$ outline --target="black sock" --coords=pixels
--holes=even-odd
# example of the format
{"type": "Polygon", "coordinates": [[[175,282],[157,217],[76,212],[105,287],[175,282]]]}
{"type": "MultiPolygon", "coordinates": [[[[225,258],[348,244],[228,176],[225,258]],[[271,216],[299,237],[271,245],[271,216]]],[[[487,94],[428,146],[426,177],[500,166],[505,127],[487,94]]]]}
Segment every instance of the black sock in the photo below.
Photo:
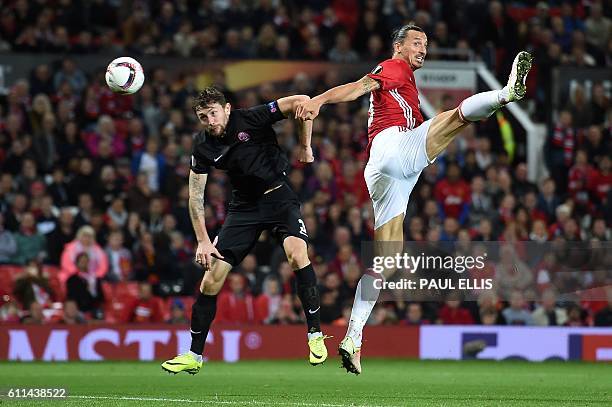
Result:
{"type": "Polygon", "coordinates": [[[295,271],[297,282],[297,294],[301,301],[306,319],[309,333],[320,332],[320,296],[315,274],[312,265],[310,264],[303,268],[295,271]]]}
{"type": "Polygon", "coordinates": [[[200,293],[196,301],[192,306],[191,327],[191,333],[192,341],[190,350],[194,353],[202,355],[207,335],[211,324],[215,317],[216,311],[217,295],[207,295],[200,293]]]}

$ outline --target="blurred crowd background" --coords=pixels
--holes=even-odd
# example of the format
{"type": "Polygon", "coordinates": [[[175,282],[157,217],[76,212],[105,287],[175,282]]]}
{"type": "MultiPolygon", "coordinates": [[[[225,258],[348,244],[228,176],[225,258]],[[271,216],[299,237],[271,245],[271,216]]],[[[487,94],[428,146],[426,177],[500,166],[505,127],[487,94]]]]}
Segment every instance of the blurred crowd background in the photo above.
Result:
{"type": "MultiPolygon", "coordinates": [[[[391,30],[411,21],[423,27],[429,35],[429,58],[483,60],[503,84],[516,50],[527,49],[536,56],[529,82],[533,120],[549,122],[545,156],[551,176],[536,183],[528,181],[526,164],[508,155],[490,121],[468,128],[422,176],[412,195],[405,224],[407,241],[501,241],[517,247],[522,242],[566,241],[574,243],[612,240],[612,113],[609,88],[602,83],[574,87],[559,111],[550,112],[551,69],[557,66],[612,67],[612,26],[609,1],[490,2],[417,0],[260,1],[124,1],[3,1],[0,13],[0,52],[58,54],[58,63],[36,65],[0,98],[0,264],[1,321],[13,322],[186,322],[201,272],[193,263],[194,237],[189,217],[187,180],[194,132],[199,128],[190,103],[198,91],[194,75],[186,74],[178,81],[161,66],[148,71],[144,87],[134,96],[113,95],[104,84],[103,71],[89,76],[79,67],[79,54],[192,56],[211,61],[221,59],[328,60],[334,62],[380,61],[389,57],[391,30]]],[[[310,255],[322,287],[322,322],[346,325],[361,268],[361,242],[373,239],[372,210],[362,173],[365,161],[367,101],[324,108],[314,125],[315,164],[303,165],[295,159],[295,124],[287,119],[276,126],[279,141],[291,158],[290,182],[302,201],[304,220],[311,239],[310,255]]],[[[541,259],[521,281],[538,291],[540,301],[524,299],[524,286],[471,302],[452,297],[445,302],[392,301],[377,305],[369,324],[495,324],[612,326],[612,300],[588,301],[563,297],[553,287],[555,259],[541,259]]],[[[276,242],[264,233],[253,251],[231,275],[219,299],[218,321],[245,323],[301,323],[303,319],[294,291],[293,273],[276,242]]],[[[315,95],[340,83],[341,72],[331,70],[320,76],[297,75],[293,80],[242,91],[229,89],[222,69],[211,77],[235,107],[248,107],[292,93],[315,95]]],[[[224,221],[231,187],[224,172],[214,171],[209,177],[206,195],[207,228],[214,237],[224,221]]],[[[585,273],[580,282],[583,289],[610,284],[610,276],[585,273]]],[[[492,266],[494,275],[506,272],[501,264],[492,266]]]]}

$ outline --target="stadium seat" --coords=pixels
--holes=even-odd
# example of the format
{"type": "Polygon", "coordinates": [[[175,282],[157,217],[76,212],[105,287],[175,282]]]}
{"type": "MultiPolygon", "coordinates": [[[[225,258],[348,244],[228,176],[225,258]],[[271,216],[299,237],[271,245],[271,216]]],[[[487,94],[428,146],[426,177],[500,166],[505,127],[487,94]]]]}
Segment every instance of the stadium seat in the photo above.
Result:
{"type": "Polygon", "coordinates": [[[16,276],[22,272],[23,268],[19,266],[4,265],[0,267],[0,294],[13,294],[14,284],[16,276]]]}
{"type": "Polygon", "coordinates": [[[138,289],[138,282],[119,282],[115,284],[115,291],[114,293],[115,297],[120,299],[124,297],[130,297],[137,298],[139,290],[138,289]]]}
{"type": "Polygon", "coordinates": [[[105,302],[111,302],[115,295],[114,293],[115,291],[115,286],[114,284],[110,282],[105,281],[101,283],[102,292],[105,300],[105,302]]]}
{"type": "Polygon", "coordinates": [[[138,295],[138,283],[134,282],[122,282],[116,283],[102,282],[102,288],[105,298],[105,305],[104,309],[106,322],[113,323],[123,323],[128,322],[130,314],[133,304],[137,301],[138,295]]]}
{"type": "Polygon", "coordinates": [[[66,295],[66,289],[65,284],[62,284],[60,278],[60,271],[58,267],[52,266],[44,266],[43,271],[45,273],[48,275],[49,285],[55,296],[56,301],[60,302],[64,302],[66,295]]]}

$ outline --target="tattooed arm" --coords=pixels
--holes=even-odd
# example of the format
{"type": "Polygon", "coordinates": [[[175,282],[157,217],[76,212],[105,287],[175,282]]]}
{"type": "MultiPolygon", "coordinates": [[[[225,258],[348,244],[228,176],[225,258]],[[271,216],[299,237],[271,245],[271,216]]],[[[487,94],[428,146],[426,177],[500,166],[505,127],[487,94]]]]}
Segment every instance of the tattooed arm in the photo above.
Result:
{"type": "Polygon", "coordinates": [[[318,115],[320,107],[325,104],[331,104],[352,101],[363,95],[379,88],[380,86],[379,82],[366,75],[357,81],[337,86],[307,101],[300,103],[296,110],[295,117],[305,120],[313,119],[318,115]]]}
{"type": "Polygon", "coordinates": [[[205,220],[204,195],[208,174],[200,174],[190,171],[189,180],[189,212],[198,243],[196,254],[196,261],[203,266],[205,270],[209,269],[212,262],[212,254],[219,258],[223,258],[211,242],[206,227],[205,220]]]}

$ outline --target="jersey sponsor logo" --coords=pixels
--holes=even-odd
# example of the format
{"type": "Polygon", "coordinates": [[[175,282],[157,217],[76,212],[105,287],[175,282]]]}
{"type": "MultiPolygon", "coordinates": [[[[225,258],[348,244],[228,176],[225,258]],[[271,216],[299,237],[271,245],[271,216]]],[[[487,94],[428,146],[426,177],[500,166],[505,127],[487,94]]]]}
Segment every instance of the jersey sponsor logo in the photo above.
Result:
{"type": "Polygon", "coordinates": [[[277,110],[277,103],[273,101],[274,102],[269,102],[268,105],[269,108],[271,113],[275,113],[277,110]]]}
{"type": "Polygon", "coordinates": [[[371,73],[377,75],[375,74],[380,74],[382,72],[383,68],[381,65],[379,65],[375,67],[371,72],[371,73]]]}
{"type": "Polygon", "coordinates": [[[244,132],[239,132],[237,136],[238,140],[244,142],[250,140],[250,136],[248,133],[244,132]]]}

